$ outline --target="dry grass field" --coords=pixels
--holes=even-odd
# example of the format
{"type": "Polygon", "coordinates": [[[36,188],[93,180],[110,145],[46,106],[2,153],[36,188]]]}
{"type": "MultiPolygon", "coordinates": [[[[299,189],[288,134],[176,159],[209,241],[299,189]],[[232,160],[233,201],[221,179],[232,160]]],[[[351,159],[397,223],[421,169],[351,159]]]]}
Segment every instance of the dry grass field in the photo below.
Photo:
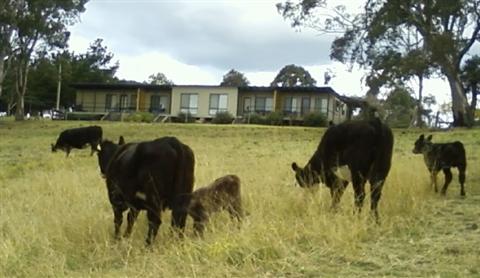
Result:
{"type": "Polygon", "coordinates": [[[0,120],[0,277],[273,277],[480,277],[480,130],[459,130],[434,133],[434,142],[464,141],[468,157],[466,198],[460,198],[457,170],[453,171],[454,179],[445,197],[436,195],[429,186],[429,178],[422,156],[412,154],[413,143],[422,130],[395,130],[393,165],[386,183],[380,203],[381,225],[376,225],[368,214],[369,198],[361,215],[353,215],[353,193],[350,185],[342,199],[340,212],[329,211],[330,196],[324,185],[317,190],[306,191],[296,186],[290,164],[294,161],[304,166],[316,148],[325,129],[296,127],[230,126],[186,124],[150,124],[29,121],[22,123],[0,120]],[[173,135],[192,147],[196,156],[195,187],[202,186],[225,174],[236,174],[241,178],[244,205],[249,214],[239,229],[225,213],[214,215],[203,238],[194,237],[191,218],[187,221],[186,238],[177,240],[170,230],[170,210],[163,214],[163,224],[152,248],[146,248],[144,242],[147,226],[145,212],[140,214],[131,238],[118,241],[113,240],[113,216],[107,196],[106,187],[99,171],[96,156],[91,157],[88,150],[74,150],[68,159],[64,153],[51,153],[50,146],[62,129],[99,123],[103,127],[104,137],[116,140],[122,134],[128,142],[173,135]]]}

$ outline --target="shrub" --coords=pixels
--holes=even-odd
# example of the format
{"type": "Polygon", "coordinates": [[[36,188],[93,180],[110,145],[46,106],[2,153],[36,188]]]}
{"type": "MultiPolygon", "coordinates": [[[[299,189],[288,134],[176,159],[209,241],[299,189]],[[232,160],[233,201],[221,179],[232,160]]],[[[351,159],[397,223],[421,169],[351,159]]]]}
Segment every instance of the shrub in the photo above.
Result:
{"type": "Polygon", "coordinates": [[[256,113],[252,113],[248,115],[246,115],[246,122],[250,124],[265,124],[265,118],[260,115],[256,113]]]}
{"type": "Polygon", "coordinates": [[[224,112],[220,112],[216,113],[215,117],[212,119],[212,123],[219,124],[229,124],[233,122],[234,118],[234,116],[228,112],[226,111],[224,112]]]}
{"type": "Polygon", "coordinates": [[[195,122],[195,119],[190,112],[185,113],[183,112],[179,112],[175,121],[175,122],[186,123],[191,123],[195,122]]]}
{"type": "Polygon", "coordinates": [[[317,112],[313,112],[305,115],[304,114],[303,121],[304,126],[319,127],[323,127],[327,125],[327,121],[326,116],[322,113],[317,112]]]}
{"type": "Polygon", "coordinates": [[[124,118],[124,121],[131,122],[142,122],[149,123],[153,122],[154,118],[154,116],[152,113],[144,112],[136,112],[130,114],[124,118]]]}
{"type": "Polygon", "coordinates": [[[272,112],[268,114],[267,114],[265,118],[265,120],[266,124],[271,125],[282,125],[283,123],[283,116],[281,112],[272,112]]]}

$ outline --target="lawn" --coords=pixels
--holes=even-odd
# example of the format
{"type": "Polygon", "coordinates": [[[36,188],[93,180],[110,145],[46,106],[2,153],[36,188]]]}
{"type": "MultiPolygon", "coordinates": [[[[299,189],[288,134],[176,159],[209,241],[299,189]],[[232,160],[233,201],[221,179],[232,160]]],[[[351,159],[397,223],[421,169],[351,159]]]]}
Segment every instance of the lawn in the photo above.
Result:
{"type": "MultiPolygon", "coordinates": [[[[0,119],[0,277],[43,277],[49,276],[100,277],[329,277],[480,277],[480,172],[478,159],[480,154],[480,130],[457,130],[445,132],[431,132],[419,130],[394,130],[395,140],[392,168],[385,185],[379,209],[382,224],[377,226],[368,213],[369,197],[361,215],[353,214],[353,193],[350,185],[344,195],[338,212],[330,212],[330,194],[323,184],[318,190],[304,190],[295,185],[294,176],[290,166],[293,160],[303,166],[313,153],[324,131],[320,128],[190,124],[141,124],[110,122],[50,121],[27,121],[22,124],[0,119]],[[90,156],[90,150],[73,150],[68,159],[62,152],[52,153],[50,147],[62,129],[97,124],[103,127],[105,137],[116,141],[121,134],[128,141],[146,140],[164,136],[176,136],[194,150],[196,159],[195,186],[200,187],[225,174],[236,174],[241,178],[244,206],[249,214],[239,229],[225,213],[214,215],[203,238],[194,237],[191,218],[187,221],[186,238],[178,240],[170,230],[170,211],[163,213],[160,231],[151,249],[144,246],[147,225],[145,212],[141,213],[131,238],[118,241],[113,240],[113,217],[104,182],[100,175],[96,156],[90,156]],[[466,189],[467,197],[461,199],[456,169],[446,197],[435,194],[429,186],[429,177],[421,155],[411,153],[415,139],[423,132],[434,135],[433,142],[460,140],[465,144],[468,160],[466,189]]],[[[438,180],[443,183],[443,174],[438,180]]]]}

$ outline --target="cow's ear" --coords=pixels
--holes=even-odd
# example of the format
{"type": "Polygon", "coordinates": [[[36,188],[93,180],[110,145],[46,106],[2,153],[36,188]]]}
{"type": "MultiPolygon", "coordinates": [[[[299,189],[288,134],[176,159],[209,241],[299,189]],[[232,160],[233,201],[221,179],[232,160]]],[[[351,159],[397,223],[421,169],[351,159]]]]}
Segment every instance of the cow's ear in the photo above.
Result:
{"type": "Polygon", "coordinates": [[[296,172],[300,169],[296,163],[294,161],[291,165],[292,169],[296,172]]]}
{"type": "Polygon", "coordinates": [[[99,151],[100,153],[101,149],[101,144],[97,144],[96,148],[98,152],[99,151]]]}
{"type": "Polygon", "coordinates": [[[419,140],[423,141],[424,139],[424,134],[422,134],[419,136],[419,140]]]}
{"type": "Polygon", "coordinates": [[[429,135],[426,140],[429,141],[431,141],[433,136],[434,135],[429,135]]]}
{"type": "Polygon", "coordinates": [[[120,136],[119,138],[118,145],[124,145],[125,144],[125,140],[123,136],[120,136]]]}

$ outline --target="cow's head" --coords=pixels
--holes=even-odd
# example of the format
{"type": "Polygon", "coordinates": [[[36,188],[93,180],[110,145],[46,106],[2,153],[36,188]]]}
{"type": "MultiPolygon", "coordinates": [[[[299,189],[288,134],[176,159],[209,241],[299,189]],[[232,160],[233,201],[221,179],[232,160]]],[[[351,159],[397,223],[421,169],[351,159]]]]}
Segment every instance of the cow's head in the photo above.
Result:
{"type": "Polygon", "coordinates": [[[98,146],[97,151],[98,161],[102,177],[105,177],[108,165],[110,161],[113,157],[118,148],[125,143],[123,136],[120,136],[118,144],[116,144],[111,141],[107,140],[103,140],[98,146]]]}
{"type": "Polygon", "coordinates": [[[320,183],[320,178],[317,172],[311,169],[310,165],[309,164],[304,168],[299,167],[294,161],[291,166],[295,173],[295,177],[300,187],[311,187],[316,185],[320,183]]]}
{"type": "Polygon", "coordinates": [[[432,135],[429,135],[426,139],[423,134],[419,136],[419,138],[415,141],[414,145],[414,149],[411,151],[415,154],[419,154],[422,153],[432,144],[431,139],[432,139],[432,135]]]}
{"type": "Polygon", "coordinates": [[[51,144],[51,150],[52,152],[56,152],[57,148],[55,144],[51,144]]]}

